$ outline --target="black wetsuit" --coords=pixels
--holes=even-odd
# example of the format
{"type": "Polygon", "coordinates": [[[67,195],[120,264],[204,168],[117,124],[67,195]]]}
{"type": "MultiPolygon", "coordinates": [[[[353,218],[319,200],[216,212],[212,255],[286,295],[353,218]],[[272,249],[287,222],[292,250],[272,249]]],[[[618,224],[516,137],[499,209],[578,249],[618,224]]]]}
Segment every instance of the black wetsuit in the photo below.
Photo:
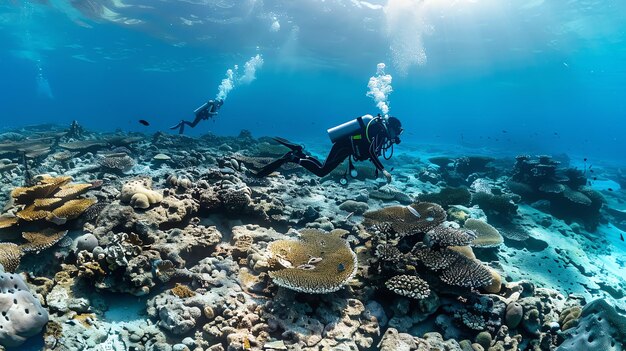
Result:
{"type": "Polygon", "coordinates": [[[200,108],[195,111],[195,119],[191,122],[183,120],[174,126],[170,127],[171,130],[179,129],[179,135],[184,133],[185,124],[193,128],[202,120],[207,120],[211,117],[217,115],[217,111],[221,106],[223,104],[223,100],[217,100],[215,101],[211,100],[200,108]]]}
{"type": "Polygon", "coordinates": [[[385,128],[380,120],[375,120],[370,126],[368,130],[369,140],[367,138],[363,129],[358,135],[349,135],[335,142],[332,147],[324,163],[310,156],[305,155],[302,151],[302,147],[294,144],[289,144],[283,139],[276,139],[281,143],[292,148],[293,151],[267,165],[257,172],[257,176],[262,177],[266,176],[275,171],[283,164],[289,162],[297,163],[317,176],[322,177],[327,175],[349,157],[353,157],[354,160],[359,161],[370,160],[375,166],[377,171],[383,171],[384,167],[378,158],[381,154],[382,147],[387,141],[387,134],[385,128]]]}

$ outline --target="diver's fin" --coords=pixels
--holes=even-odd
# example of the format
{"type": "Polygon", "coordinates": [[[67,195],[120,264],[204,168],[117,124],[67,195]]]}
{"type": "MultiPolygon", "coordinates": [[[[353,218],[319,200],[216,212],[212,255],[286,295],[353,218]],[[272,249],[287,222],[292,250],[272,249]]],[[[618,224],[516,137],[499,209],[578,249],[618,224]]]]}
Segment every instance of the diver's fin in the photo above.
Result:
{"type": "Polygon", "coordinates": [[[255,174],[253,175],[259,178],[263,178],[276,171],[282,165],[286,162],[286,160],[282,158],[280,158],[268,164],[259,170],[255,173],[252,174],[255,174]]]}
{"type": "Polygon", "coordinates": [[[303,148],[303,146],[298,144],[293,143],[283,138],[277,137],[272,138],[277,142],[285,146],[294,151],[298,152],[302,152],[303,148]]]}
{"type": "Polygon", "coordinates": [[[172,130],[179,129],[179,134],[183,134],[184,132],[185,121],[184,120],[180,120],[182,121],[168,129],[172,130]]]}
{"type": "Polygon", "coordinates": [[[284,164],[288,162],[292,162],[299,163],[300,157],[296,155],[294,151],[290,151],[281,157],[273,161],[262,168],[253,175],[260,178],[265,177],[277,170],[284,164]]]}

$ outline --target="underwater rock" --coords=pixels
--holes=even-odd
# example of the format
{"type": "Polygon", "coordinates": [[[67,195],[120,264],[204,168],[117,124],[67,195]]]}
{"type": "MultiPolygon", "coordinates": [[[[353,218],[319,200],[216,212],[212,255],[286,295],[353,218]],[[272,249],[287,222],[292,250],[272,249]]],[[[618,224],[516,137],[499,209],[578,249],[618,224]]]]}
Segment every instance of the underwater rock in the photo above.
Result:
{"type": "Polygon", "coordinates": [[[182,222],[187,218],[195,214],[199,209],[199,204],[191,198],[191,195],[170,195],[163,198],[159,205],[160,206],[155,206],[147,211],[146,215],[151,216],[153,220],[160,225],[168,224],[169,225],[182,222]]]}
{"type": "Polygon", "coordinates": [[[392,328],[388,328],[382,338],[378,346],[379,350],[384,351],[405,351],[416,350],[417,348],[416,338],[409,334],[403,333],[399,333],[396,329],[392,328]]]}
{"type": "Polygon", "coordinates": [[[20,275],[16,274],[0,272],[0,308],[4,317],[0,319],[0,345],[7,347],[15,347],[21,345],[29,338],[39,333],[48,321],[48,313],[41,305],[40,301],[34,297],[30,290],[20,275]]]}
{"type": "Polygon", "coordinates": [[[441,189],[438,193],[433,193],[421,194],[418,196],[418,200],[424,202],[432,202],[441,205],[444,209],[448,209],[449,206],[456,205],[465,206],[469,206],[471,199],[471,195],[469,191],[466,187],[460,187],[456,188],[450,187],[446,187],[441,189]]]}
{"type": "Polygon", "coordinates": [[[514,302],[507,305],[506,311],[505,322],[509,328],[514,329],[518,326],[521,321],[523,317],[523,307],[518,303],[514,302]]]}
{"type": "Polygon", "coordinates": [[[360,215],[366,212],[369,208],[368,204],[365,202],[360,202],[352,200],[348,200],[344,202],[339,206],[339,209],[359,215],[360,215]]]}
{"type": "Polygon", "coordinates": [[[565,335],[565,341],[556,349],[558,351],[599,350],[616,351],[621,350],[626,343],[626,313],[613,306],[603,299],[599,299],[591,302],[584,306],[580,315],[578,326],[570,328],[565,335]]]}
{"type": "Polygon", "coordinates": [[[82,251],[84,250],[90,252],[97,246],[98,246],[98,240],[95,235],[91,234],[92,233],[88,233],[78,237],[74,240],[74,244],[76,248],[77,251],[82,251]]]}
{"type": "Polygon", "coordinates": [[[512,196],[508,194],[500,195],[501,194],[496,195],[484,192],[477,192],[472,195],[471,204],[479,207],[489,216],[502,221],[506,221],[517,214],[518,207],[513,200],[512,196]]]}
{"type": "Polygon", "coordinates": [[[414,201],[410,197],[396,188],[390,185],[386,184],[377,189],[371,190],[369,193],[370,198],[377,199],[385,201],[390,201],[394,200],[399,202],[402,204],[410,204],[414,201]]]}

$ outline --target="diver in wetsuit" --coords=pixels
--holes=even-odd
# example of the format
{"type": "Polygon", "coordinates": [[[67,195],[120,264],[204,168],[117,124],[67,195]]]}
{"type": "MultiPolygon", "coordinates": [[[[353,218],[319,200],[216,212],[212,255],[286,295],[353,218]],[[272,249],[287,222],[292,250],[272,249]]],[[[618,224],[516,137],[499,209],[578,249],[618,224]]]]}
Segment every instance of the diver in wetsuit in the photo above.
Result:
{"type": "Polygon", "coordinates": [[[292,149],[282,157],[265,166],[257,172],[257,176],[264,177],[270,174],[287,162],[297,163],[311,172],[320,177],[327,175],[349,157],[350,174],[354,171],[351,160],[358,161],[370,160],[376,168],[376,175],[380,170],[390,183],[392,174],[385,170],[379,158],[382,154],[385,159],[391,158],[386,156],[385,152],[390,148],[393,154],[393,145],[401,143],[399,137],[403,130],[400,120],[394,117],[384,118],[380,116],[374,117],[366,115],[328,130],[333,145],[326,159],[323,163],[312,157],[305,154],[301,145],[295,144],[281,138],[275,138],[276,141],[292,149]]]}
{"type": "Polygon", "coordinates": [[[174,126],[170,127],[171,130],[179,129],[179,134],[183,134],[184,132],[185,125],[189,125],[193,129],[201,120],[206,120],[217,115],[219,109],[223,104],[223,99],[217,99],[215,100],[210,100],[199,107],[194,111],[195,117],[193,122],[182,120],[174,126]]]}

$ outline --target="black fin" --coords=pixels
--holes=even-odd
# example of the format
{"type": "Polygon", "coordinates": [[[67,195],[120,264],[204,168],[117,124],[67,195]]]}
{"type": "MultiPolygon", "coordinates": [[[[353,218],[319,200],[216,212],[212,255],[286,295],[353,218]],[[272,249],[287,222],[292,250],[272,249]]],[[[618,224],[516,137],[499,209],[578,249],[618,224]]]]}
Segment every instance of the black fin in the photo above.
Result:
{"type": "Polygon", "coordinates": [[[293,143],[283,138],[277,137],[272,138],[277,142],[285,146],[294,151],[301,152],[302,152],[303,148],[303,146],[298,144],[293,143]]]}

